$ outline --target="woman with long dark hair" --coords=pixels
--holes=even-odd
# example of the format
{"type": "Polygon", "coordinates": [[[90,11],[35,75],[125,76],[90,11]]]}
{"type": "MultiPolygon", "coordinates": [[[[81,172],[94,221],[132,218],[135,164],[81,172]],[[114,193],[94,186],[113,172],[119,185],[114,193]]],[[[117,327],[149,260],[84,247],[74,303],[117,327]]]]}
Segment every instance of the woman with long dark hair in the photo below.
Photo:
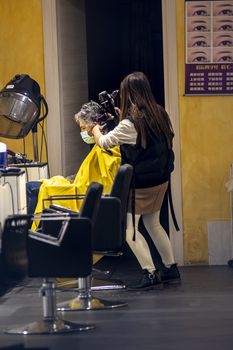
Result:
{"type": "Polygon", "coordinates": [[[107,149],[119,144],[121,152],[122,163],[128,163],[132,165],[134,169],[134,180],[132,186],[131,197],[129,205],[129,212],[127,218],[127,242],[137,259],[143,271],[142,278],[139,283],[129,287],[132,289],[147,289],[161,284],[161,282],[175,282],[180,281],[180,274],[174,260],[171,244],[167,234],[160,223],[160,211],[165,193],[167,189],[170,175],[174,168],[174,154],[172,150],[172,143],[174,135],[171,123],[168,115],[164,109],[156,103],[148,80],[144,73],[140,72],[135,72],[125,77],[120,86],[120,94],[121,104],[119,112],[119,124],[111,131],[104,135],[102,134],[100,125],[95,125],[90,132],[94,137],[96,143],[101,147],[107,149]],[[159,270],[155,268],[147,242],[138,230],[138,224],[140,216],[142,216],[143,223],[158,251],[164,264],[164,268],[159,270]]]}

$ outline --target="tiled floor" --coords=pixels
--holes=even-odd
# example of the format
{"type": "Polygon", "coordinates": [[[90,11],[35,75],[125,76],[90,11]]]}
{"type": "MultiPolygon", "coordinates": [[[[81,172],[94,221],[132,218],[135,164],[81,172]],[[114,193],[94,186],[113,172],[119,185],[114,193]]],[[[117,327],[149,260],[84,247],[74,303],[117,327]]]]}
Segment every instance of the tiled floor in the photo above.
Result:
{"type": "MultiPolygon", "coordinates": [[[[41,301],[38,291],[39,280],[29,280],[22,286],[15,287],[0,298],[0,349],[63,349],[67,350],[74,349],[109,349],[113,350],[126,349],[190,350],[194,349],[205,350],[212,349],[224,350],[233,348],[233,269],[226,266],[192,266],[180,268],[182,279],[182,284],[178,286],[163,287],[165,289],[138,292],[126,291],[109,291],[94,293],[106,299],[127,301],[128,306],[123,308],[108,310],[73,312],[65,312],[61,317],[74,322],[87,322],[96,324],[96,329],[83,332],[62,335],[26,336],[7,335],[1,331],[6,327],[10,327],[17,324],[22,324],[40,319],[42,310],[41,301]]],[[[138,278],[138,269],[125,257],[116,267],[112,277],[122,278],[126,282],[138,278]]],[[[57,296],[58,301],[75,296],[73,292],[59,292],[57,296]]]]}

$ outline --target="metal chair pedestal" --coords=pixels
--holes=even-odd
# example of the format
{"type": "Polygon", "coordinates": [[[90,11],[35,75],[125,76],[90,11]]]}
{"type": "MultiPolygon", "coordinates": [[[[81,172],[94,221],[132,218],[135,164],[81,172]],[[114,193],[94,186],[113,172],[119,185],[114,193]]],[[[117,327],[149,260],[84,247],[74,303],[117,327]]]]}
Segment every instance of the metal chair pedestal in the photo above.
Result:
{"type": "MultiPolygon", "coordinates": [[[[91,281],[91,291],[95,291],[110,290],[119,290],[126,289],[126,285],[120,280],[116,280],[109,279],[111,280],[101,279],[96,279],[96,277],[92,276],[91,281]]],[[[74,291],[78,290],[79,281],[75,279],[73,279],[69,281],[58,282],[57,287],[58,290],[64,291],[68,289],[72,289],[74,291]]]]}
{"type": "Polygon", "coordinates": [[[93,291],[112,290],[119,290],[126,289],[126,285],[120,280],[113,279],[115,280],[109,279],[110,280],[96,278],[92,276],[91,289],[93,291]]]}
{"type": "Polygon", "coordinates": [[[57,309],[59,311],[75,311],[94,310],[109,309],[122,307],[127,306],[127,303],[119,301],[106,300],[97,298],[92,295],[91,284],[91,276],[89,276],[85,278],[79,278],[78,280],[79,284],[79,288],[77,297],[73,299],[63,302],[59,303],[57,309]]]}
{"type": "Polygon", "coordinates": [[[77,324],[72,322],[66,321],[62,319],[57,316],[56,305],[56,291],[54,282],[44,279],[42,286],[39,292],[42,297],[43,309],[43,318],[39,321],[30,323],[26,325],[19,326],[15,328],[6,329],[4,332],[8,334],[21,334],[25,335],[32,334],[55,334],[89,330],[95,328],[95,326],[91,324],[77,324]]]}

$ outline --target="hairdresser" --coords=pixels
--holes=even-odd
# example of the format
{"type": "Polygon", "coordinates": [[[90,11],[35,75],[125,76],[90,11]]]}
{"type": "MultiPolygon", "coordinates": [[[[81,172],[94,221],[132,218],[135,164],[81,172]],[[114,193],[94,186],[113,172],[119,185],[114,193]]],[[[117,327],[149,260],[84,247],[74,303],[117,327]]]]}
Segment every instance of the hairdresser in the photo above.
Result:
{"type": "Polygon", "coordinates": [[[142,269],[142,278],[135,284],[127,287],[135,290],[155,288],[163,283],[174,283],[180,281],[180,275],[177,266],[175,262],[171,245],[168,235],[160,224],[160,211],[162,204],[168,185],[170,174],[174,168],[174,154],[172,150],[172,141],[174,136],[172,126],[168,115],[164,109],[156,103],[148,80],[144,73],[140,72],[135,72],[125,77],[121,83],[120,88],[120,97],[119,124],[111,131],[106,134],[102,134],[102,129],[99,125],[95,125],[89,133],[94,136],[95,142],[101,147],[106,149],[119,145],[123,164],[128,163],[132,165],[134,169],[134,179],[131,194],[132,197],[129,204],[129,212],[127,215],[127,242],[138,261],[142,269]],[[156,269],[147,242],[138,230],[138,223],[141,215],[144,224],[163,261],[164,268],[160,270],[156,269]]]}

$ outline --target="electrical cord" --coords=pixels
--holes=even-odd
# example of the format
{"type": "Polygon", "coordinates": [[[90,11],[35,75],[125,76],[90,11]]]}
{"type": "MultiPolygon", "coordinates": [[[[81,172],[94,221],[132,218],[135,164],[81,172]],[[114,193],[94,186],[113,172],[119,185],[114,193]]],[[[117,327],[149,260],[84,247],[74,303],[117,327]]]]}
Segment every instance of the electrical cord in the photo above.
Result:
{"type": "Polygon", "coordinates": [[[42,124],[39,123],[40,128],[41,126],[42,131],[41,140],[40,155],[40,162],[42,162],[43,145],[44,135],[44,121],[43,119],[42,124]]]}
{"type": "MultiPolygon", "coordinates": [[[[26,155],[26,150],[25,137],[23,139],[23,155],[26,155]]],[[[29,177],[27,167],[25,167],[26,181],[27,183],[29,181],[29,177]]]]}
{"type": "Polygon", "coordinates": [[[24,156],[26,153],[26,149],[25,140],[25,136],[23,139],[23,152],[24,156]]]}
{"type": "Polygon", "coordinates": [[[42,162],[43,143],[44,141],[45,145],[46,159],[48,172],[48,176],[50,179],[50,171],[48,157],[48,149],[47,140],[44,129],[44,125],[45,117],[47,116],[48,112],[48,106],[46,101],[42,95],[41,97],[41,101],[43,102],[42,107],[42,111],[43,117],[39,119],[39,123],[38,123],[41,128],[42,132],[41,140],[40,155],[40,162],[42,162]]]}
{"type": "Polygon", "coordinates": [[[44,126],[41,126],[40,122],[39,125],[41,127],[42,131],[42,135],[44,139],[45,144],[46,158],[47,165],[48,171],[48,176],[50,179],[50,171],[48,159],[48,151],[47,140],[44,130],[44,126]]]}
{"type": "Polygon", "coordinates": [[[29,176],[27,167],[23,168],[25,169],[26,178],[26,182],[30,181],[29,180],[29,176]]]}
{"type": "MultiPolygon", "coordinates": [[[[40,154],[40,162],[42,162],[43,145],[44,135],[44,120],[46,119],[43,119],[41,124],[40,122],[39,125],[40,126],[42,130],[41,139],[40,154]]],[[[43,103],[41,107],[42,111],[43,116],[46,113],[44,109],[45,107],[43,103]]]]}

